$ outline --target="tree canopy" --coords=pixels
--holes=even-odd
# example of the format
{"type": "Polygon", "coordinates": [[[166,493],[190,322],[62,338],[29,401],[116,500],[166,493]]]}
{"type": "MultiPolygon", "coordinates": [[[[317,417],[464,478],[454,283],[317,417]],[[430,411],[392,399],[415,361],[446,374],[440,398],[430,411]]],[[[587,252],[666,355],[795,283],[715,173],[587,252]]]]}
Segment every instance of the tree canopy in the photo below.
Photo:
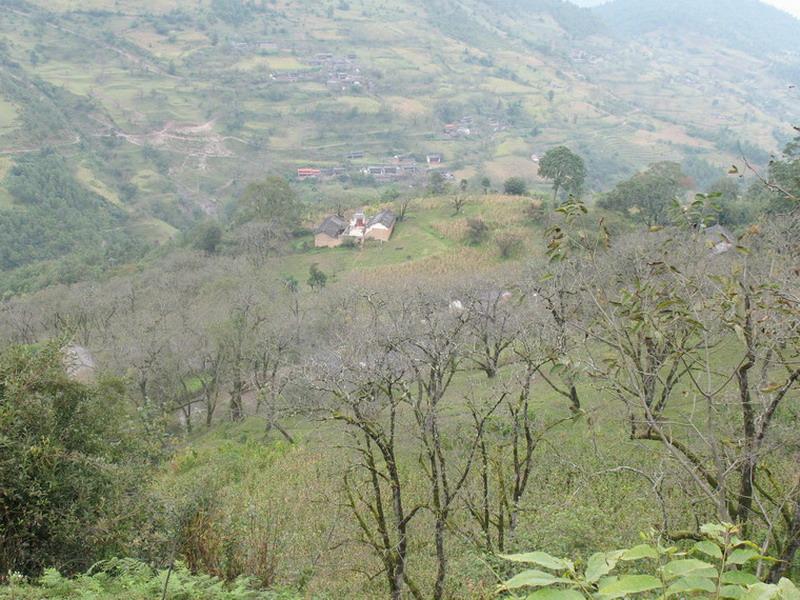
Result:
{"type": "Polygon", "coordinates": [[[565,146],[559,146],[546,152],[539,162],[539,176],[552,181],[554,193],[554,200],[557,199],[559,190],[565,190],[568,194],[577,196],[581,193],[586,177],[586,168],[583,159],[565,146]]]}
{"type": "Polygon", "coordinates": [[[509,195],[514,195],[521,196],[527,194],[527,182],[521,177],[511,177],[504,181],[504,192],[509,195]]]}
{"type": "Polygon", "coordinates": [[[237,221],[241,222],[256,221],[266,221],[291,227],[295,225],[300,213],[300,205],[296,194],[287,180],[278,176],[271,176],[262,181],[249,184],[245,189],[237,205],[237,221]]]}
{"type": "Polygon", "coordinates": [[[649,226],[667,224],[669,220],[669,210],[674,200],[685,193],[691,186],[691,182],[681,169],[680,165],[674,162],[659,162],[651,166],[646,170],[620,183],[600,200],[599,205],[604,208],[623,213],[643,222],[649,226]]]}
{"type": "Polygon", "coordinates": [[[123,507],[141,480],[134,466],[144,457],[141,433],[132,420],[127,418],[123,388],[114,382],[90,386],[71,380],[66,374],[63,355],[58,344],[50,343],[39,347],[22,346],[9,348],[0,355],[0,517],[3,543],[0,547],[0,572],[18,571],[24,574],[35,574],[47,567],[56,567],[70,573],[83,570],[105,554],[114,552],[116,543],[127,534],[124,513],[129,517],[134,513],[123,507]]]}
{"type": "Polygon", "coordinates": [[[774,188],[770,191],[774,194],[769,207],[774,211],[783,211],[788,210],[800,203],[800,137],[797,137],[784,148],[782,160],[775,160],[770,163],[769,174],[769,179],[774,188]]]}

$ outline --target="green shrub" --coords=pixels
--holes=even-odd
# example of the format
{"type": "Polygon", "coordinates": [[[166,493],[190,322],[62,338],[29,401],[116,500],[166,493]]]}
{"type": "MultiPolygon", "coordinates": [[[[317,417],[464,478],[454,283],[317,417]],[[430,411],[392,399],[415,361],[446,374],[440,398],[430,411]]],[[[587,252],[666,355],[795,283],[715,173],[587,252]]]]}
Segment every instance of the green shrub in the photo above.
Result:
{"type": "Polygon", "coordinates": [[[85,569],[95,561],[118,552],[122,544],[133,535],[133,523],[138,517],[143,479],[142,472],[149,455],[142,433],[134,420],[126,416],[127,406],[122,385],[117,380],[88,386],[71,380],[66,374],[59,344],[52,343],[39,347],[14,347],[0,354],[0,575],[13,571],[36,576],[46,567],[56,567],[72,573],[85,569]]]}
{"type": "Polygon", "coordinates": [[[183,564],[177,563],[171,573],[168,569],[154,570],[144,563],[131,559],[112,559],[97,564],[86,573],[71,579],[65,577],[55,569],[49,569],[33,583],[27,583],[23,578],[13,577],[9,586],[0,588],[0,599],[29,600],[66,600],[70,599],[93,600],[161,600],[166,583],[169,600],[295,600],[301,597],[293,591],[270,591],[258,590],[247,578],[240,578],[229,584],[215,577],[199,574],[192,574],[183,564]]]}
{"type": "Polygon", "coordinates": [[[557,558],[543,552],[535,552],[503,556],[506,560],[535,566],[516,575],[501,585],[501,591],[510,592],[509,598],[518,598],[518,590],[537,590],[524,596],[528,600],[581,600],[588,597],[606,600],[635,596],[649,598],[694,597],[739,600],[798,600],[800,591],[790,580],[784,578],[775,584],[762,583],[753,572],[752,565],[760,561],[773,562],[770,558],[763,556],[757,544],[738,538],[738,526],[710,524],[700,528],[705,537],[683,552],[677,546],[665,546],[653,536],[647,542],[628,549],[595,553],[582,565],[567,559],[557,558]]]}

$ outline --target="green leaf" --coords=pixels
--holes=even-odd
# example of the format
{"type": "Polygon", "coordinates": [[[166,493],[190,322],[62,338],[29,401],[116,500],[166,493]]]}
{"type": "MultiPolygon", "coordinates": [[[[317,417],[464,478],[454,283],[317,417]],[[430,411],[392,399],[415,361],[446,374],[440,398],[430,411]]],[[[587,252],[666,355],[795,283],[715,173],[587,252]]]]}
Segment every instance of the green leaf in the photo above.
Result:
{"type": "Polygon", "coordinates": [[[800,591],[792,581],[782,577],[778,584],[781,600],[800,600],[800,591]]]}
{"type": "Polygon", "coordinates": [[[716,586],[712,580],[702,577],[682,577],[671,584],[667,590],[667,596],[676,594],[700,592],[712,592],[716,591],[716,586]]]}
{"type": "Polygon", "coordinates": [[[606,585],[601,587],[598,594],[604,598],[609,599],[619,598],[630,595],[661,588],[663,583],[657,578],[649,575],[625,575],[606,585]]]}
{"type": "Polygon", "coordinates": [[[771,600],[778,597],[779,591],[777,586],[763,583],[759,583],[748,587],[747,591],[742,595],[742,600],[771,600]]]}
{"type": "Polygon", "coordinates": [[[722,583],[729,584],[742,585],[746,586],[755,584],[759,582],[758,578],[752,574],[742,571],[727,571],[721,575],[720,580],[722,583]]]}
{"type": "Polygon", "coordinates": [[[674,560],[666,565],[662,568],[663,575],[668,579],[689,576],[717,578],[718,574],[717,570],[709,563],[695,559],[674,560]]]}
{"type": "Polygon", "coordinates": [[[738,585],[729,585],[720,587],[720,597],[732,600],[740,600],[744,596],[745,592],[744,588],[738,585]]]}
{"type": "Polygon", "coordinates": [[[745,549],[737,549],[732,552],[728,558],[727,563],[734,565],[740,565],[754,559],[761,558],[760,553],[752,549],[743,548],[745,549]]]}
{"type": "Polygon", "coordinates": [[[657,559],[659,556],[658,552],[654,547],[647,544],[642,544],[624,551],[619,560],[628,561],[637,560],[645,558],[657,559]]]}
{"type": "Polygon", "coordinates": [[[521,572],[507,581],[502,586],[507,589],[514,589],[524,587],[544,587],[558,583],[572,583],[569,579],[557,577],[549,573],[534,569],[521,572]]]}
{"type": "Polygon", "coordinates": [[[554,557],[544,552],[537,551],[526,553],[510,555],[499,555],[502,558],[513,562],[535,564],[547,569],[559,571],[571,570],[575,567],[572,562],[567,560],[554,557]]]}
{"type": "Polygon", "coordinates": [[[566,589],[557,589],[547,588],[545,589],[538,590],[526,596],[526,600],[585,600],[585,596],[576,590],[566,589]]]}
{"type": "Polygon", "coordinates": [[[611,552],[609,553],[596,553],[591,556],[588,561],[585,573],[585,578],[587,582],[594,583],[614,569],[620,554],[619,552],[611,552]]]}
{"type": "Polygon", "coordinates": [[[722,553],[721,549],[717,545],[710,541],[705,540],[696,543],[693,547],[695,550],[716,559],[722,559],[722,553]]]}

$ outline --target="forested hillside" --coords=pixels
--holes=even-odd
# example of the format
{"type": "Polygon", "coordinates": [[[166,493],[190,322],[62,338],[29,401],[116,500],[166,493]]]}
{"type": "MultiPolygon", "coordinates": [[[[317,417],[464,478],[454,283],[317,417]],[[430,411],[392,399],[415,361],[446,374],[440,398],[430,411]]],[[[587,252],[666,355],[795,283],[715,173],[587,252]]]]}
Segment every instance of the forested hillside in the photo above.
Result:
{"type": "Polygon", "coordinates": [[[800,140],[795,20],[750,0],[662,3],[622,0],[591,10],[557,0],[302,0],[0,0],[0,600],[599,600],[630,599],[798,600],[800,573],[800,140]]]}
{"type": "MultiPolygon", "coordinates": [[[[84,193],[101,198],[106,209],[126,214],[118,227],[97,226],[85,213],[68,215],[59,253],[80,254],[84,228],[93,227],[104,254],[93,241],[95,271],[142,254],[207,215],[215,215],[251,181],[269,173],[294,179],[300,167],[323,171],[300,189],[309,200],[334,205],[345,197],[376,200],[387,187],[425,189],[431,155],[439,156],[437,168],[456,182],[465,179],[475,186],[486,176],[496,185],[515,174],[542,188],[533,158],[560,144],[571,146],[589,165],[588,191],[605,189],[651,163],[666,160],[680,162],[702,190],[742,154],[763,166],[788,140],[797,115],[797,56],[786,51],[798,25],[794,19],[749,0],[720,8],[689,3],[674,11],[661,36],[644,19],[655,4],[614,2],[593,13],[562,1],[483,0],[379,3],[372,0],[321,3],[220,0],[166,4],[155,0],[81,3],[4,0],[0,24],[4,40],[0,52],[0,207],[9,223],[25,223],[34,208],[12,195],[10,173],[31,154],[54,153],[84,193]],[[415,166],[407,178],[375,178],[367,168],[396,162],[395,156],[415,166]],[[695,25],[687,28],[678,18],[681,13],[695,25]],[[707,27],[709,10],[720,20],[707,27]]],[[[40,263],[41,281],[70,281],[93,272],[55,258],[52,251],[35,243],[36,252],[3,261],[3,288],[23,289],[29,273],[7,273],[28,263],[40,263]]],[[[9,251],[35,236],[22,224],[10,228],[9,251]]]]}

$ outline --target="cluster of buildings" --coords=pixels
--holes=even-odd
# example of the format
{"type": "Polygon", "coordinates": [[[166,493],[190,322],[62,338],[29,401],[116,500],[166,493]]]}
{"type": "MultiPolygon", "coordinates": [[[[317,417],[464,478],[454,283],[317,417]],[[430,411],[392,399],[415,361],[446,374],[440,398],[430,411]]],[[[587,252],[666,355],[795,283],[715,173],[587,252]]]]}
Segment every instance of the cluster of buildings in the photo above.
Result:
{"type": "MultiPolygon", "coordinates": [[[[451,139],[466,138],[480,134],[472,117],[468,116],[464,116],[456,122],[448,123],[443,126],[442,131],[445,137],[451,139]]],[[[489,117],[483,120],[478,124],[481,131],[496,133],[504,131],[508,129],[508,124],[500,117],[489,117]]]]}
{"type": "Polygon", "coordinates": [[[301,81],[313,81],[325,84],[330,91],[346,91],[352,88],[360,88],[371,89],[371,84],[365,78],[359,65],[355,54],[349,54],[345,56],[339,56],[329,53],[319,53],[304,61],[310,68],[300,71],[287,71],[271,73],[270,77],[274,82],[291,83],[301,81]]]}
{"type": "MultiPolygon", "coordinates": [[[[373,178],[378,182],[388,182],[414,178],[425,172],[425,164],[421,167],[414,155],[396,155],[388,162],[363,165],[355,165],[331,167],[324,167],[304,166],[296,169],[296,177],[298,181],[311,180],[322,180],[348,176],[356,173],[373,178]]],[[[424,158],[429,170],[439,168],[445,160],[441,153],[427,153],[424,158]]],[[[365,156],[365,152],[361,151],[347,153],[346,160],[362,160],[365,156]]]]}
{"type": "Polygon", "coordinates": [[[297,169],[296,174],[297,179],[301,181],[311,179],[328,179],[336,177],[345,176],[349,175],[347,167],[330,167],[324,168],[305,167],[297,169]]]}
{"type": "Polygon", "coordinates": [[[367,166],[361,169],[361,174],[372,177],[377,181],[390,181],[413,177],[417,175],[420,171],[414,158],[395,156],[393,162],[389,164],[375,165],[367,166]]]}
{"type": "Polygon", "coordinates": [[[391,238],[397,219],[396,215],[390,210],[383,210],[369,218],[364,211],[356,212],[349,221],[337,215],[327,216],[315,230],[315,247],[337,247],[348,241],[356,243],[362,243],[369,239],[387,241],[391,238]]]}
{"type": "Polygon", "coordinates": [[[443,126],[443,132],[446,137],[451,138],[459,138],[471,136],[472,130],[471,129],[473,122],[471,117],[463,117],[456,123],[448,123],[443,126]]]}

